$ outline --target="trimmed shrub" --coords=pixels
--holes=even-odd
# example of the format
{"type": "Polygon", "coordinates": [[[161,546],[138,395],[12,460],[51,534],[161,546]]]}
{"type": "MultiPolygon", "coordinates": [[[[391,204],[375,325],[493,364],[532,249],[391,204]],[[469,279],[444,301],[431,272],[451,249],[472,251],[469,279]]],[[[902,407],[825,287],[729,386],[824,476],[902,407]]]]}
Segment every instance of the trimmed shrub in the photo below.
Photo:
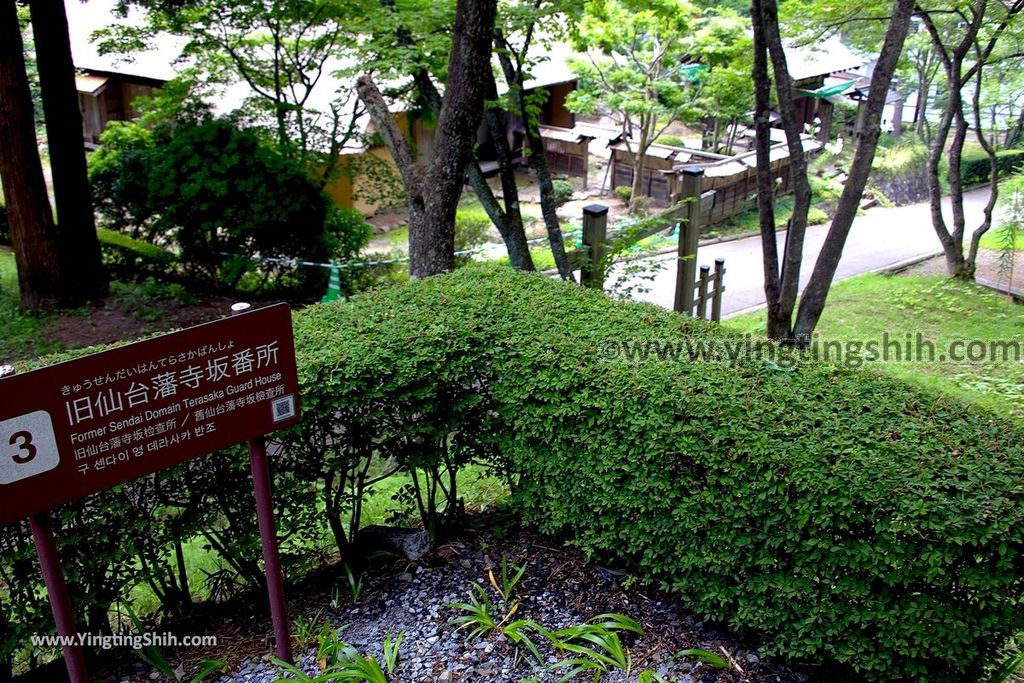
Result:
{"type": "Polygon", "coordinates": [[[450,312],[437,318],[414,314],[418,298],[433,312],[429,297],[423,300],[420,288],[403,286],[380,290],[393,296],[354,296],[351,305],[312,306],[297,314],[294,322],[303,405],[303,424],[286,437],[288,460],[315,474],[310,480],[332,482],[323,490],[330,523],[340,550],[344,551],[355,529],[342,530],[342,518],[359,500],[346,495],[346,477],[360,479],[360,464],[375,456],[408,471],[414,481],[399,494],[408,511],[418,515],[433,538],[455,525],[462,513],[456,477],[461,466],[483,455],[484,427],[489,424],[486,385],[489,351],[464,324],[473,324],[469,318],[459,319],[459,291],[443,298],[450,312]]]}
{"type": "Polygon", "coordinates": [[[178,259],[173,253],[159,246],[133,238],[125,234],[104,228],[97,228],[97,235],[99,239],[104,264],[113,278],[120,281],[143,281],[150,277],[165,279],[178,259]]]}
{"type": "Polygon", "coordinates": [[[555,205],[560,207],[570,201],[575,191],[573,186],[569,181],[558,179],[553,181],[553,190],[555,205]]]}
{"type": "Polygon", "coordinates": [[[381,443],[437,443],[441,434],[455,434],[467,453],[489,450],[492,463],[516,477],[515,493],[525,515],[547,532],[567,534],[591,556],[626,565],[689,603],[705,617],[766,634],[765,651],[801,660],[843,663],[868,680],[972,680],[1024,622],[1019,603],[1022,593],[1024,433],[988,414],[874,374],[813,362],[781,364],[745,359],[733,364],[672,358],[669,344],[743,344],[743,339],[715,326],[644,305],[611,301],[602,295],[539,276],[468,268],[447,276],[356,297],[349,304],[310,308],[297,316],[296,331],[306,387],[316,387],[315,410],[369,410],[387,417],[381,443]],[[662,343],[660,354],[617,356],[623,342],[662,343]]]}
{"type": "Polygon", "coordinates": [[[657,138],[656,143],[664,145],[678,147],[686,147],[685,141],[681,137],[673,135],[665,134],[657,138]]]}
{"type": "Polygon", "coordinates": [[[807,221],[808,225],[818,225],[826,223],[829,221],[829,215],[821,208],[813,206],[809,208],[807,221]]]}
{"type": "MultiPolygon", "coordinates": [[[[961,162],[960,173],[963,184],[967,186],[989,182],[991,167],[988,155],[981,151],[968,151],[963,154],[961,162]]],[[[1024,166],[1024,150],[1018,149],[998,150],[996,156],[1000,177],[1005,177],[1020,171],[1024,166]]]]}
{"type": "MultiPolygon", "coordinates": [[[[468,462],[484,463],[505,477],[525,518],[544,531],[564,535],[592,557],[624,566],[685,602],[704,617],[764,634],[764,653],[823,663],[841,663],[865,680],[975,681],[1009,638],[1024,629],[1020,603],[1024,589],[1024,434],[1018,427],[980,410],[875,374],[792,358],[774,346],[775,363],[743,356],[745,338],[709,323],[512,269],[470,266],[447,275],[360,294],[348,301],[309,307],[296,314],[294,328],[304,413],[302,424],[274,438],[275,503],[287,562],[295,573],[323,559],[321,531],[327,525],[346,556],[370,472],[403,469],[414,477],[398,498],[437,538],[458,523],[462,510],[455,474],[468,462]],[[735,363],[689,354],[690,348],[737,354],[735,363]]],[[[178,612],[173,563],[164,562],[175,545],[201,536],[225,561],[215,586],[259,585],[258,542],[244,457],[236,449],[110,490],[57,512],[65,553],[87,536],[98,542],[66,568],[91,630],[100,628],[109,606],[142,580],[151,585],[169,614],[178,612]]],[[[15,641],[39,629],[40,578],[22,525],[0,531],[0,635],[12,639],[0,655],[20,650],[15,641]],[[26,576],[5,587],[4,576],[26,576]]],[[[49,362],[88,353],[77,349],[49,362]]]]}
{"type": "Polygon", "coordinates": [[[630,201],[632,194],[632,187],[623,185],[621,186],[617,186],[613,189],[616,195],[622,202],[627,203],[630,201]]]}

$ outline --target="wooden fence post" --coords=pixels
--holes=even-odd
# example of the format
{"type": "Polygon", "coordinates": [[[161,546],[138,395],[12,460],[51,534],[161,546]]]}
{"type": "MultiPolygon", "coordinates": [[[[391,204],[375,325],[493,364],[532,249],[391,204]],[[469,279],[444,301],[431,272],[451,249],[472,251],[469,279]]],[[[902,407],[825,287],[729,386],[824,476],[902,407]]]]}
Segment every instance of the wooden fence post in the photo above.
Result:
{"type": "Polygon", "coordinates": [[[703,319],[706,318],[707,309],[708,289],[710,278],[710,267],[704,264],[700,269],[698,294],[697,311],[696,317],[703,319]]]}
{"type": "Polygon", "coordinates": [[[681,169],[683,198],[687,203],[686,212],[678,242],[677,274],[674,307],[674,311],[689,315],[693,315],[694,292],[696,277],[696,257],[698,246],[702,205],[701,198],[701,186],[704,169],[696,166],[688,166],[681,169]]]}
{"type": "Polygon", "coordinates": [[[583,244],[587,251],[587,257],[583,264],[581,271],[581,284],[586,287],[603,289],[604,280],[605,258],[607,250],[607,222],[608,206],[594,203],[583,208],[583,244]]]}
{"type": "Polygon", "coordinates": [[[721,316],[722,298],[724,282],[724,275],[725,271],[723,258],[719,258],[715,260],[715,268],[713,278],[713,292],[712,299],[711,320],[715,322],[721,322],[721,316]]]}

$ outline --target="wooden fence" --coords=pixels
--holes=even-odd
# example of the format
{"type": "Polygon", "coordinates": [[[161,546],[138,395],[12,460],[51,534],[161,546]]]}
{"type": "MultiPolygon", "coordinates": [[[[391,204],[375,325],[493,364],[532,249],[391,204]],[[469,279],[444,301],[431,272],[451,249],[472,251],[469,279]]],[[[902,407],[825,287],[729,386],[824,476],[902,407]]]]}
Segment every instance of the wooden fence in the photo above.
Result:
{"type": "MultiPolygon", "coordinates": [[[[700,192],[704,169],[690,165],[682,170],[685,197],[676,209],[661,215],[650,226],[630,232],[627,236],[617,235],[617,247],[626,247],[667,229],[675,222],[679,229],[676,287],[673,310],[681,313],[720,322],[725,270],[723,259],[716,259],[714,271],[705,264],[697,274],[697,255],[702,215],[711,210],[715,202],[715,191],[700,192]]],[[[568,253],[571,270],[581,270],[581,286],[603,289],[608,261],[610,243],[607,220],[608,208],[600,204],[593,204],[583,208],[583,246],[568,253]]]]}
{"type": "MultiPolygon", "coordinates": [[[[677,204],[685,199],[685,169],[695,165],[705,169],[702,191],[714,190],[717,196],[714,205],[707,207],[703,217],[703,225],[714,225],[753,206],[756,195],[756,151],[729,157],[702,151],[654,145],[646,158],[644,174],[644,190],[654,206],[665,207],[677,204]]],[[[784,141],[773,145],[769,151],[772,175],[776,180],[775,195],[788,194],[792,189],[788,148],[784,141]]],[[[635,156],[623,142],[613,148],[613,184],[631,186],[633,177],[633,160],[635,156]]],[[[804,153],[807,157],[821,149],[821,143],[809,138],[804,140],[804,153]]]]}

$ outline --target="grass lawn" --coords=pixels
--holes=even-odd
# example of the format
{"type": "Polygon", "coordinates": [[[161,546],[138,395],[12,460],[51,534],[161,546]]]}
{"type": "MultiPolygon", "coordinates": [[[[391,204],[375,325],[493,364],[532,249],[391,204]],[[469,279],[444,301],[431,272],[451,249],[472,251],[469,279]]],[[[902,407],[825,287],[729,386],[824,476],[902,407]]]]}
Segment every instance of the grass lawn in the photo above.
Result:
{"type": "Polygon", "coordinates": [[[16,268],[13,252],[6,248],[0,248],[0,331],[0,357],[7,357],[27,355],[41,355],[60,351],[63,347],[58,342],[47,340],[41,332],[46,316],[32,316],[23,314],[19,309],[19,293],[16,268]]]}
{"type": "MultiPolygon", "coordinates": [[[[1002,251],[1006,238],[1004,235],[1005,230],[1001,228],[997,228],[989,231],[981,238],[980,245],[983,248],[998,251],[1002,251]]],[[[1020,231],[1016,237],[1014,245],[1016,251],[1024,251],[1024,231],[1020,231]]]]}
{"type": "MultiPolygon", "coordinates": [[[[832,289],[818,330],[818,341],[864,342],[883,339],[883,333],[888,332],[890,339],[904,341],[909,331],[915,339],[918,333],[935,344],[936,359],[911,362],[881,361],[865,363],[868,368],[910,381],[932,390],[946,393],[1018,419],[1024,419],[1024,362],[990,357],[984,360],[941,360],[938,355],[946,353],[950,344],[957,341],[982,342],[1005,341],[1024,346],[1024,306],[1012,303],[1006,298],[982,286],[954,281],[941,276],[901,276],[865,275],[837,283],[832,289]]],[[[764,311],[760,311],[727,319],[724,324],[740,330],[763,333],[765,329],[764,311]]]]}

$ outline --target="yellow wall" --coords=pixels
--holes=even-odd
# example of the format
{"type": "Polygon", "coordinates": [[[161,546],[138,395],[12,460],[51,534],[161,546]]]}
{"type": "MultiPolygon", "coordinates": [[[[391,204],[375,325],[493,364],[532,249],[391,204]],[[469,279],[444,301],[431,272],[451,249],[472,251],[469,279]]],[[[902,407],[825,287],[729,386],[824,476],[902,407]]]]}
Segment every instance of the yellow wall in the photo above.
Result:
{"type": "Polygon", "coordinates": [[[399,171],[389,152],[383,147],[368,150],[359,154],[345,155],[339,159],[339,172],[336,178],[325,187],[325,193],[339,206],[357,210],[367,216],[372,216],[380,207],[375,204],[369,204],[363,198],[370,181],[364,176],[355,173],[355,178],[350,178],[350,174],[345,172],[346,167],[367,156],[371,156],[384,161],[393,172],[397,175],[399,171]]]}
{"type": "MultiPolygon", "coordinates": [[[[357,210],[367,216],[371,216],[383,207],[376,204],[368,203],[366,199],[367,191],[372,181],[357,172],[346,173],[345,168],[351,165],[357,165],[368,156],[384,161],[398,179],[400,177],[398,168],[386,147],[376,147],[360,153],[342,156],[339,160],[339,172],[337,177],[325,187],[326,194],[339,206],[357,210]]],[[[413,122],[411,129],[411,139],[422,157],[430,154],[434,135],[433,126],[418,119],[413,122]]],[[[394,120],[405,135],[410,136],[410,126],[409,117],[404,113],[397,113],[394,120]]]]}

